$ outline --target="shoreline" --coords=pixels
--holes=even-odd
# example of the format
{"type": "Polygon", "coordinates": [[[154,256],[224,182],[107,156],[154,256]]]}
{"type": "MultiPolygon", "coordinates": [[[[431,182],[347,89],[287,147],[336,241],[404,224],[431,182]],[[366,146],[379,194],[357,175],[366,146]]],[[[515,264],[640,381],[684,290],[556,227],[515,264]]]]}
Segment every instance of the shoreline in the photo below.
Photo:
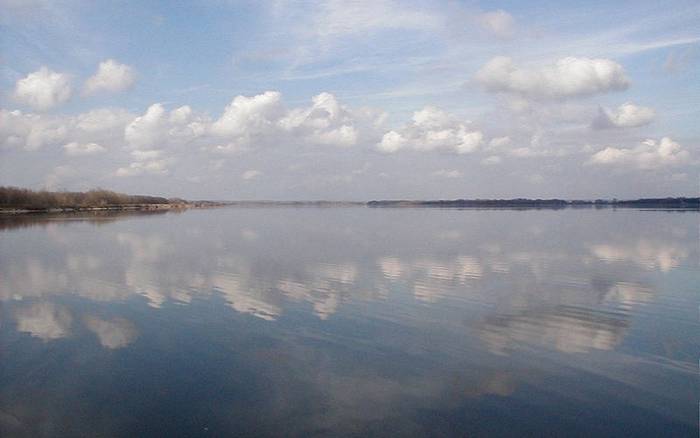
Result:
{"type": "Polygon", "coordinates": [[[141,211],[157,211],[184,210],[198,208],[206,208],[215,207],[220,205],[172,204],[143,204],[135,205],[113,205],[94,207],[61,207],[39,208],[0,208],[0,215],[25,215],[40,214],[65,213],[88,212],[102,212],[141,211]]]}
{"type": "Polygon", "coordinates": [[[558,210],[563,209],[615,209],[620,208],[649,210],[700,211],[700,197],[678,197],[623,199],[560,199],[556,198],[542,199],[519,198],[505,199],[465,199],[415,200],[405,199],[361,201],[304,200],[290,201],[258,200],[217,201],[211,200],[190,200],[138,195],[124,195],[109,191],[73,192],[33,192],[23,189],[3,188],[11,193],[0,200],[0,215],[4,216],[90,212],[114,212],[183,211],[189,209],[224,207],[259,208],[288,207],[316,207],[321,208],[340,207],[391,208],[483,209],[502,209],[521,210],[544,209],[558,210]],[[20,199],[10,199],[11,195],[20,199]]]}
{"type": "Polygon", "coordinates": [[[604,199],[592,200],[535,199],[468,199],[446,200],[384,200],[367,202],[367,206],[373,208],[438,208],[491,209],[583,209],[629,208],[642,209],[655,209],[691,211],[700,210],[700,198],[675,197],[677,198],[644,198],[629,200],[608,200],[604,199]]]}
{"type": "Polygon", "coordinates": [[[241,208],[334,208],[355,207],[387,209],[434,209],[467,210],[587,210],[632,209],[654,211],[700,212],[700,207],[696,205],[640,204],[575,204],[553,205],[540,204],[520,205],[495,204],[491,205],[473,205],[454,203],[442,203],[393,201],[377,203],[370,202],[364,203],[337,203],[329,202],[325,203],[311,202],[237,202],[202,205],[175,205],[165,204],[112,206],[96,207],[76,207],[25,209],[0,209],[0,217],[27,216],[47,214],[94,213],[143,212],[181,212],[192,209],[222,208],[226,207],[241,208]]]}

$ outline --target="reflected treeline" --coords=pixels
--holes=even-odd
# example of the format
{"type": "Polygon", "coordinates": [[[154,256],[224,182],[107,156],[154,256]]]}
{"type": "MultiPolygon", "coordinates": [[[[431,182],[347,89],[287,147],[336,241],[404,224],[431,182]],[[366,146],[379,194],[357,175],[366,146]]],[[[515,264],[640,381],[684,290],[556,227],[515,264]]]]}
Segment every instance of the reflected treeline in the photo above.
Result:
{"type": "MultiPolygon", "coordinates": [[[[132,342],[139,331],[125,319],[75,315],[64,305],[54,304],[54,297],[73,296],[97,302],[125,302],[138,299],[154,309],[218,297],[235,312],[273,322],[291,311],[309,311],[322,321],[366,303],[384,319],[394,311],[397,322],[410,325],[430,318],[431,308],[452,309],[450,314],[465,331],[473,328],[488,350],[501,355],[524,343],[571,353],[614,349],[624,337],[631,308],[654,301],[654,273],[669,273],[696,255],[697,248],[688,243],[689,229],[683,221],[657,229],[652,237],[643,226],[620,234],[615,228],[592,227],[590,221],[564,229],[550,228],[524,213],[518,227],[504,227],[485,211],[480,223],[461,222],[475,217],[439,216],[440,220],[427,225],[424,216],[405,213],[404,224],[361,222],[331,210],[322,210],[337,219],[331,228],[317,210],[291,211],[279,216],[267,210],[233,209],[184,216],[167,226],[159,219],[130,222],[129,227],[109,226],[87,236],[80,227],[44,227],[30,240],[6,233],[2,253],[0,300],[16,303],[15,318],[17,329],[47,342],[69,336],[77,324],[93,332],[105,348],[119,348],[132,342]]],[[[80,215],[76,220],[102,223],[135,215],[80,215]]],[[[24,218],[26,226],[55,223],[55,218],[24,218]]],[[[444,315],[435,320],[437,324],[453,324],[444,315]]],[[[141,215],[173,214],[150,212],[141,215]]]]}
{"type": "Polygon", "coordinates": [[[132,211],[85,211],[70,213],[42,213],[20,214],[0,214],[0,230],[9,230],[19,228],[39,227],[51,224],[69,223],[74,221],[85,222],[95,225],[105,225],[123,219],[131,217],[148,216],[156,216],[166,214],[180,214],[185,211],[175,209],[171,210],[154,210],[132,211]]]}

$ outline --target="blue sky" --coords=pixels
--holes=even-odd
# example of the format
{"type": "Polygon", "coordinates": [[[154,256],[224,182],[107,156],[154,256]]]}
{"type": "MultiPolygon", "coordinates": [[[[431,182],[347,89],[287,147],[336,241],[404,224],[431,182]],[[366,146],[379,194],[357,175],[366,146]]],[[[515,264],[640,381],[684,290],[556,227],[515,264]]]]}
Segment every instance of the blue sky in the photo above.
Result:
{"type": "Polygon", "coordinates": [[[696,2],[493,2],[397,2],[393,1],[245,2],[232,1],[144,2],[31,1],[3,0],[0,34],[0,132],[0,184],[69,190],[104,187],[123,191],[221,199],[337,199],[553,196],[566,197],[696,195],[700,138],[700,4],[696,2]]]}

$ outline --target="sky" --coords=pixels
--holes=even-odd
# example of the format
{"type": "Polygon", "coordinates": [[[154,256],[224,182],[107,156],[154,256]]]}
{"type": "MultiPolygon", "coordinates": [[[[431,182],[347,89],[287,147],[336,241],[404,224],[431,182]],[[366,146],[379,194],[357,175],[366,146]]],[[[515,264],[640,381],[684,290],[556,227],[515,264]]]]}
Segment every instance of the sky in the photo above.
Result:
{"type": "Polygon", "coordinates": [[[591,199],[666,196],[698,196],[700,185],[700,5],[699,1],[485,2],[451,1],[168,1],[0,0],[0,184],[50,190],[110,189],[128,193],[173,196],[195,199],[337,200],[550,197],[591,199]]]}

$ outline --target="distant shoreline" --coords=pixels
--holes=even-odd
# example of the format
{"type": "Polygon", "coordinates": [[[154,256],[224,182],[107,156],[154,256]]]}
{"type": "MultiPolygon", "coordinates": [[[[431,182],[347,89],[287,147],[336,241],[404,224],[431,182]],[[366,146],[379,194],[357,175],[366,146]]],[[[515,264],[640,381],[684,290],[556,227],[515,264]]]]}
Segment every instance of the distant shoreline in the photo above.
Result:
{"type": "Polygon", "coordinates": [[[52,213],[96,212],[107,211],[147,211],[162,210],[185,209],[190,207],[183,205],[161,204],[149,204],[147,205],[119,205],[95,207],[63,207],[41,208],[6,208],[0,209],[0,213],[5,214],[29,214],[52,213]]]}
{"type": "Polygon", "coordinates": [[[516,199],[468,199],[446,200],[389,200],[371,201],[366,204],[370,207],[383,208],[421,207],[430,208],[489,208],[530,209],[599,208],[630,208],[700,210],[700,198],[676,197],[667,198],[644,198],[629,200],[605,199],[587,200],[537,199],[520,198],[516,199]]]}
{"type": "Polygon", "coordinates": [[[700,197],[641,198],[628,200],[608,199],[585,200],[539,199],[518,198],[512,199],[466,199],[444,200],[375,200],[367,202],[337,201],[272,201],[268,200],[238,201],[191,201],[178,198],[168,198],[144,195],[129,195],[98,189],[85,192],[62,192],[36,191],[13,187],[0,187],[0,214],[72,213],[78,212],[162,211],[232,206],[243,207],[337,207],[364,206],[372,208],[428,208],[521,209],[605,208],[671,209],[678,210],[700,210],[700,197]]]}
{"type": "Polygon", "coordinates": [[[228,205],[227,203],[208,203],[166,204],[128,205],[114,205],[95,207],[72,207],[38,208],[0,208],[0,214],[12,215],[23,214],[68,213],[89,212],[137,212],[141,211],[145,212],[154,211],[170,211],[222,207],[228,205]]]}

